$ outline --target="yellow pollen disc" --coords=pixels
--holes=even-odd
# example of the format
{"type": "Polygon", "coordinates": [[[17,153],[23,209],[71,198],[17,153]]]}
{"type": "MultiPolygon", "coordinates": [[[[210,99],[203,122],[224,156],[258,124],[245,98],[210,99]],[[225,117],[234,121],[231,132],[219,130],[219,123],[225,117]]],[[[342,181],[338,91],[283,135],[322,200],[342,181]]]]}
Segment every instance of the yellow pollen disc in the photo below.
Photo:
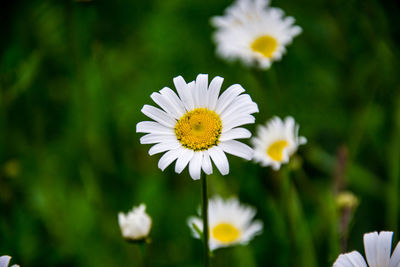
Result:
{"type": "Polygon", "coordinates": [[[175,133],[177,138],[184,147],[197,151],[209,149],[211,147],[218,144],[222,129],[222,123],[220,118],[218,114],[213,111],[206,108],[198,108],[188,112],[179,119],[175,126],[175,133]]]}
{"type": "Polygon", "coordinates": [[[228,223],[220,223],[213,228],[211,232],[212,236],[217,240],[223,243],[230,243],[235,241],[239,238],[240,234],[240,231],[234,226],[228,223]]]}
{"type": "Polygon", "coordinates": [[[268,58],[271,58],[274,52],[276,51],[278,44],[277,40],[273,37],[269,35],[264,35],[259,37],[255,40],[253,42],[251,45],[251,49],[255,52],[257,52],[268,58]]]}
{"type": "Polygon", "coordinates": [[[285,140],[279,140],[277,141],[276,141],[269,146],[267,150],[267,153],[273,160],[278,161],[282,161],[283,155],[283,149],[288,146],[288,142],[285,140]]]}

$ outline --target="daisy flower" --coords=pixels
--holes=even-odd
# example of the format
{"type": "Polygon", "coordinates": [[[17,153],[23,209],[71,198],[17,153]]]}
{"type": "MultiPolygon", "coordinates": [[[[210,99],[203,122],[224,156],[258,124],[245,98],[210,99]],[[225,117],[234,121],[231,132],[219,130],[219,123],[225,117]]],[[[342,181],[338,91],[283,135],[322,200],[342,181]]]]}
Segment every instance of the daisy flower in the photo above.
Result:
{"type": "MultiPolygon", "coordinates": [[[[209,200],[209,240],[210,250],[214,250],[223,247],[227,247],[239,244],[246,245],[256,235],[261,234],[263,228],[263,224],[260,220],[253,221],[256,211],[254,208],[240,203],[237,198],[231,198],[224,201],[224,200],[219,197],[215,197],[209,200]]],[[[203,223],[201,219],[197,217],[190,217],[188,220],[188,224],[194,237],[200,239],[199,230],[203,233],[203,223]]]]}
{"type": "Polygon", "coordinates": [[[224,16],[213,17],[211,20],[212,25],[217,28],[214,37],[217,47],[217,54],[221,57],[230,61],[239,59],[247,66],[255,65],[263,69],[269,68],[273,61],[280,60],[282,56],[286,51],[286,46],[290,44],[293,38],[301,33],[301,27],[293,25],[295,21],[293,17],[284,17],[284,12],[278,8],[273,8],[268,6],[269,0],[237,0],[234,4],[227,8],[224,16]]]}
{"type": "Polygon", "coordinates": [[[251,138],[251,132],[238,126],[254,123],[255,119],[251,114],[259,111],[257,106],[248,94],[241,94],[245,91],[241,85],[237,84],[232,85],[219,96],[223,78],[215,77],[208,85],[208,75],[200,74],[195,81],[188,83],[180,76],[173,79],[178,95],[168,87],[164,88],[157,93],[153,93],[151,97],[162,109],[145,104],[141,112],[155,121],[145,121],[137,124],[137,132],[148,133],[139,140],[143,144],[154,144],[149,151],[150,155],[166,152],[159,160],[158,167],[163,170],[176,160],[175,172],[180,173],[189,164],[189,172],[192,179],[200,179],[201,170],[210,175],[213,171],[211,159],[223,176],[229,173],[229,165],[225,152],[249,160],[251,159],[253,150],[248,146],[234,139],[251,138]]]}
{"type": "Polygon", "coordinates": [[[307,143],[306,137],[298,136],[299,127],[293,118],[289,116],[283,122],[279,117],[275,117],[268,121],[265,126],[260,125],[257,129],[257,136],[251,140],[254,148],[254,155],[253,159],[258,162],[263,166],[271,166],[275,170],[279,170],[282,163],[289,163],[289,159],[297,150],[298,146],[307,143]]]}
{"type": "MultiPolygon", "coordinates": [[[[11,257],[6,255],[5,256],[1,256],[0,259],[0,267],[8,267],[9,263],[11,259],[11,257]]],[[[18,267],[20,266],[15,264],[10,267],[18,267]]]]}
{"type": "Polygon", "coordinates": [[[152,220],[150,216],[145,211],[146,207],[145,204],[142,204],[137,207],[133,207],[132,211],[128,212],[126,215],[121,212],[118,214],[118,218],[119,224],[123,237],[128,240],[135,241],[145,240],[149,234],[151,229],[152,224],[152,220]]]}
{"type": "Polygon", "coordinates": [[[368,266],[363,257],[359,252],[355,251],[348,253],[339,255],[333,266],[334,267],[396,267],[400,266],[400,247],[398,243],[392,255],[391,254],[391,249],[393,232],[382,231],[379,234],[376,232],[369,233],[364,235],[364,242],[365,254],[368,264],[368,266]]]}

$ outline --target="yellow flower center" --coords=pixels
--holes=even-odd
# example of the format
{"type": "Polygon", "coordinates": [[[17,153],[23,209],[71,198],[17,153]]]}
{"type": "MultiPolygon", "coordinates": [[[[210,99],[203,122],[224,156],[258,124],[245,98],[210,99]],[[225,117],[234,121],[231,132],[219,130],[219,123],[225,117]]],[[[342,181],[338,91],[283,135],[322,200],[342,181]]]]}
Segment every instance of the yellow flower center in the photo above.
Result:
{"type": "Polygon", "coordinates": [[[212,236],[217,240],[223,243],[231,243],[235,241],[239,238],[240,234],[240,230],[231,224],[227,223],[220,223],[213,228],[211,232],[212,236]]]}
{"type": "Polygon", "coordinates": [[[276,50],[278,44],[277,40],[273,37],[269,35],[265,35],[258,37],[251,45],[251,49],[255,52],[257,52],[268,58],[271,58],[273,54],[276,50]]]}
{"type": "Polygon", "coordinates": [[[218,144],[222,129],[222,123],[220,118],[218,114],[213,111],[206,108],[198,108],[188,112],[179,119],[175,126],[175,133],[177,138],[184,147],[197,151],[209,149],[211,147],[218,144]]]}
{"type": "Polygon", "coordinates": [[[282,161],[283,155],[283,149],[288,146],[288,142],[285,140],[279,140],[277,141],[276,141],[269,146],[267,150],[267,153],[273,160],[278,161],[282,161]]]}

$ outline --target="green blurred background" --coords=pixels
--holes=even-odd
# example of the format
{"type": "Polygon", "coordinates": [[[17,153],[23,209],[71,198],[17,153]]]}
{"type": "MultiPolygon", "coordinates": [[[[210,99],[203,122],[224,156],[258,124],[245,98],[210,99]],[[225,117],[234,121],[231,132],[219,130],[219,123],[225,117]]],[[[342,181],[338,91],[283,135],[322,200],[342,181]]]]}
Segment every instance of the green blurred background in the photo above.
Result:
{"type": "Polygon", "coordinates": [[[280,7],[304,29],[288,48],[288,53],[268,71],[250,70],[237,63],[227,64],[215,56],[210,17],[222,14],[231,0],[81,1],[30,1],[14,0],[2,5],[0,11],[1,39],[0,46],[0,254],[13,255],[13,262],[26,266],[141,266],[141,255],[137,246],[123,242],[118,225],[117,213],[144,202],[153,219],[152,242],[146,251],[148,266],[202,266],[202,243],[192,238],[186,223],[187,217],[196,213],[201,197],[200,182],[191,180],[186,170],[178,176],[170,166],[164,173],[157,168],[158,155],[151,157],[146,153],[150,146],[138,144],[141,135],[135,132],[136,123],[147,118],[139,111],[144,104],[153,104],[149,95],[165,86],[173,87],[172,78],[179,75],[191,82],[200,72],[225,77],[223,88],[239,82],[258,104],[257,123],[263,123],[274,115],[282,116],[293,115],[300,125],[300,134],[308,137],[309,143],[301,148],[289,167],[278,173],[230,156],[231,173],[224,178],[216,171],[209,179],[210,195],[239,196],[242,201],[258,208],[257,218],[264,220],[264,233],[253,240],[250,245],[217,250],[213,262],[214,266],[331,266],[340,252],[340,213],[335,203],[335,193],[339,189],[351,190],[360,200],[349,231],[348,251],[355,249],[362,250],[362,235],[366,232],[385,229],[395,231],[394,240],[399,240],[400,87],[399,65],[400,9],[396,1],[360,0],[337,0],[273,1],[272,6],[280,7]]]}

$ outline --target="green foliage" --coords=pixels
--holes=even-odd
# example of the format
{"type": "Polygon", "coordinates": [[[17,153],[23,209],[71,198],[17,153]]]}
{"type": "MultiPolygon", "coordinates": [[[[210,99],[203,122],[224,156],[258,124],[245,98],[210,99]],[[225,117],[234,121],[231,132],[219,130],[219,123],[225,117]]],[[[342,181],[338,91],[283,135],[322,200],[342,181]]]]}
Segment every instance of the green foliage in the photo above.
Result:
{"type": "Polygon", "coordinates": [[[223,88],[234,83],[240,83],[258,104],[257,123],[263,123],[274,115],[282,116],[293,115],[301,126],[300,133],[308,138],[309,143],[300,149],[296,163],[278,173],[230,156],[230,174],[224,178],[215,172],[208,180],[211,194],[238,195],[242,201],[257,207],[257,217],[264,221],[264,233],[253,240],[249,245],[217,250],[213,258],[214,266],[331,266],[340,252],[339,214],[335,205],[335,182],[339,159],[337,151],[341,146],[348,149],[347,166],[341,174],[347,188],[359,196],[360,202],[349,232],[348,250],[362,249],[362,233],[378,230],[394,230],[397,242],[399,219],[400,138],[399,35],[399,7],[395,2],[371,0],[361,1],[273,1],[272,5],[282,8],[287,14],[295,17],[303,32],[288,48],[287,54],[268,71],[250,70],[237,63],[228,64],[216,57],[211,37],[210,17],[221,14],[232,1],[186,1],[182,0],[122,1],[11,1],[0,12],[4,32],[0,46],[0,254],[13,255],[13,261],[23,266],[136,266],[145,258],[151,266],[200,266],[202,261],[201,241],[192,238],[186,222],[188,216],[195,214],[201,201],[200,182],[191,180],[186,170],[178,176],[170,166],[164,173],[157,168],[158,156],[147,156],[148,145],[139,145],[140,134],[135,133],[136,124],[146,118],[139,110],[145,103],[151,104],[150,94],[172,84],[172,78],[179,75],[190,81],[200,73],[225,77],[223,88]],[[122,240],[116,214],[142,202],[147,204],[148,213],[153,217],[152,242],[144,252],[122,240]]]}

